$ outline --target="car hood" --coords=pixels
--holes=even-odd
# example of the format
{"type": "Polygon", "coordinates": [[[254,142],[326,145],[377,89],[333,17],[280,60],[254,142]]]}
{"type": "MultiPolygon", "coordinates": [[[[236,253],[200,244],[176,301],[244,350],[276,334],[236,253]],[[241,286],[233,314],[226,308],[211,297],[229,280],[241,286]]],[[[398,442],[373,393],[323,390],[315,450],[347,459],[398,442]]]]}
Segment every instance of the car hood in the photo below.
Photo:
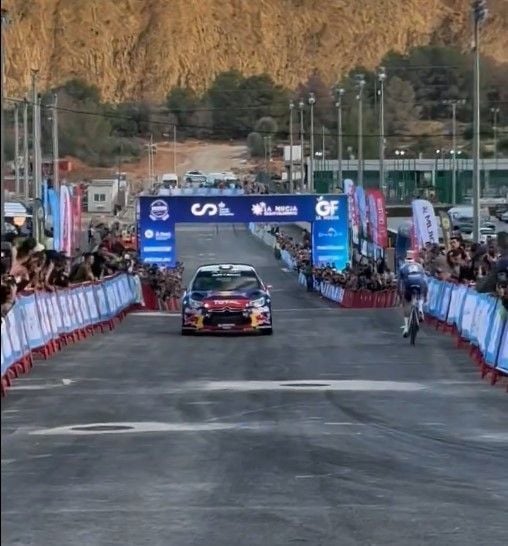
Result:
{"type": "Polygon", "coordinates": [[[199,301],[211,308],[218,308],[241,309],[248,306],[249,302],[267,295],[267,294],[264,290],[254,289],[255,290],[239,291],[193,291],[188,294],[194,300],[199,301]]]}

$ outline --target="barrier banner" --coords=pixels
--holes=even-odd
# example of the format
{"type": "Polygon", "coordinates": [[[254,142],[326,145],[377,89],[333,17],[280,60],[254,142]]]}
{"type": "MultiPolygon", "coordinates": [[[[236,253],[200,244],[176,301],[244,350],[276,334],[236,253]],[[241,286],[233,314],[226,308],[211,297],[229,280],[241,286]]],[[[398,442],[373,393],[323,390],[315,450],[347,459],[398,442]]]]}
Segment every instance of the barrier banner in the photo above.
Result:
{"type": "Polygon", "coordinates": [[[499,351],[498,356],[497,364],[497,368],[503,372],[503,373],[508,374],[508,328],[506,319],[505,319],[501,336],[501,342],[499,351]]]}
{"type": "Polygon", "coordinates": [[[425,307],[426,313],[436,318],[442,323],[455,327],[459,337],[478,349],[485,364],[494,370],[508,374],[508,352],[507,313],[500,299],[491,295],[477,293],[473,288],[440,281],[429,277],[428,282],[429,290],[428,299],[425,307]]]}
{"type": "Polygon", "coordinates": [[[21,294],[12,308],[2,322],[1,329],[1,373],[3,378],[9,368],[31,354],[32,351],[40,350],[62,337],[84,329],[89,326],[100,324],[112,319],[132,304],[143,304],[140,278],[124,274],[120,274],[99,283],[87,283],[52,292],[38,292],[30,294],[21,294]]]}

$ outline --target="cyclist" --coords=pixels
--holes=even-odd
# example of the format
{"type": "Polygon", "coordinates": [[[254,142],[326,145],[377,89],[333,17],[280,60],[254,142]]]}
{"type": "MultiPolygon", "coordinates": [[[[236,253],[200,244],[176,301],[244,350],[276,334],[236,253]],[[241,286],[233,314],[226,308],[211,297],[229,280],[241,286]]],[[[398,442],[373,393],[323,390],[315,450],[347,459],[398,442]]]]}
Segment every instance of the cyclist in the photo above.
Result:
{"type": "Polygon", "coordinates": [[[398,288],[402,303],[404,315],[403,337],[407,337],[409,332],[409,322],[412,300],[412,295],[414,290],[418,290],[418,305],[420,322],[423,318],[423,303],[427,298],[428,288],[425,271],[422,265],[416,261],[412,250],[408,250],[406,254],[406,258],[403,265],[399,271],[398,288]]]}

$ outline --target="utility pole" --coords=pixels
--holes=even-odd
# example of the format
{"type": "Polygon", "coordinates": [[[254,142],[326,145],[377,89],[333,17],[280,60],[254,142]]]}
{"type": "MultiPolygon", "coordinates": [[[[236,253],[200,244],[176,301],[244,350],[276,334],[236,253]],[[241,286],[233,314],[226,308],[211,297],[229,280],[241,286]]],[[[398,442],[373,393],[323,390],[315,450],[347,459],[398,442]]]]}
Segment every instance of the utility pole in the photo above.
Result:
{"type": "Polygon", "coordinates": [[[38,126],[38,108],[37,79],[38,69],[31,69],[32,91],[32,191],[31,193],[34,198],[39,198],[38,177],[38,138],[37,134],[38,126]]]}
{"type": "Polygon", "coordinates": [[[457,153],[456,130],[456,114],[457,102],[453,100],[452,105],[452,152],[453,156],[452,159],[453,163],[452,170],[452,204],[455,205],[457,204],[457,153]]]}
{"type": "Polygon", "coordinates": [[[341,189],[343,182],[342,158],[343,156],[343,140],[342,117],[342,98],[344,94],[345,90],[337,87],[336,92],[336,101],[335,105],[337,109],[337,147],[338,169],[338,185],[341,189]]]}
{"type": "Polygon", "coordinates": [[[322,170],[326,170],[324,168],[324,163],[326,158],[325,145],[325,127],[323,124],[322,129],[322,170]]]}
{"type": "Polygon", "coordinates": [[[6,197],[4,173],[4,167],[5,153],[4,144],[5,140],[4,135],[5,130],[4,119],[4,94],[5,72],[5,46],[4,29],[8,24],[8,11],[1,7],[1,25],[0,29],[1,43],[1,51],[0,55],[1,59],[1,76],[2,80],[0,85],[1,91],[0,104],[1,102],[0,123],[0,144],[1,152],[0,171],[1,193],[1,235],[5,235],[5,207],[6,197]]]}
{"type": "Polygon", "coordinates": [[[494,158],[496,163],[496,167],[497,169],[498,151],[498,136],[497,134],[498,130],[498,126],[497,124],[500,111],[499,107],[494,107],[490,109],[493,116],[493,126],[494,148],[494,158]]]}
{"type": "Polygon", "coordinates": [[[149,152],[148,161],[149,175],[149,180],[150,186],[153,186],[154,182],[154,175],[153,154],[153,134],[150,134],[149,152]]]}
{"type": "Polygon", "coordinates": [[[28,101],[25,95],[23,102],[23,164],[24,186],[24,197],[27,201],[30,196],[30,175],[29,152],[28,123],[28,101]]]}
{"type": "Polygon", "coordinates": [[[58,192],[60,183],[59,178],[59,150],[58,127],[58,113],[57,106],[58,96],[56,92],[54,95],[54,100],[52,108],[52,137],[53,143],[52,147],[53,155],[53,189],[58,192]]]}
{"type": "Polygon", "coordinates": [[[15,170],[15,193],[18,198],[20,194],[20,183],[19,160],[19,107],[17,103],[15,103],[14,108],[14,152],[15,164],[14,162],[15,170]]]}
{"type": "Polygon", "coordinates": [[[288,186],[290,195],[294,192],[293,181],[293,114],[294,104],[293,100],[290,100],[289,105],[289,120],[290,154],[289,177],[289,184],[288,186]]]}
{"type": "Polygon", "coordinates": [[[300,140],[301,154],[300,152],[301,157],[300,161],[301,171],[301,176],[299,184],[300,191],[303,191],[305,174],[304,157],[304,102],[301,98],[299,102],[300,122],[300,140]]]}
{"type": "Polygon", "coordinates": [[[358,103],[358,185],[363,187],[363,176],[364,172],[363,165],[363,90],[366,82],[363,74],[358,74],[357,77],[358,93],[357,97],[358,103]]]}
{"type": "Polygon", "coordinates": [[[308,183],[308,189],[309,193],[314,193],[314,113],[315,95],[311,92],[309,95],[308,101],[310,106],[310,158],[309,169],[310,173],[308,183]]]}
{"type": "Polygon", "coordinates": [[[457,106],[465,104],[465,100],[461,99],[455,99],[451,100],[445,100],[443,104],[449,104],[452,108],[452,147],[451,151],[452,159],[452,204],[455,205],[457,204],[457,157],[458,152],[457,147],[457,131],[456,122],[457,106]]]}
{"type": "Polygon", "coordinates": [[[176,150],[177,132],[177,128],[175,123],[173,126],[173,173],[175,174],[177,173],[176,154],[176,150]]]}
{"type": "Polygon", "coordinates": [[[487,16],[486,0],[473,0],[472,4],[474,28],[474,46],[475,50],[474,61],[474,128],[473,132],[474,136],[473,155],[474,164],[473,171],[473,241],[479,242],[480,236],[480,200],[481,196],[480,165],[480,28],[487,16]]]}
{"type": "Polygon", "coordinates": [[[267,137],[265,136],[263,136],[264,154],[265,173],[267,173],[268,169],[267,168],[267,137]]]}
{"type": "Polygon", "coordinates": [[[380,96],[379,123],[380,130],[379,145],[379,169],[380,189],[385,188],[385,174],[384,170],[385,154],[385,133],[384,110],[384,84],[386,77],[386,72],[384,67],[379,67],[378,78],[380,84],[380,88],[379,92],[380,96]]]}

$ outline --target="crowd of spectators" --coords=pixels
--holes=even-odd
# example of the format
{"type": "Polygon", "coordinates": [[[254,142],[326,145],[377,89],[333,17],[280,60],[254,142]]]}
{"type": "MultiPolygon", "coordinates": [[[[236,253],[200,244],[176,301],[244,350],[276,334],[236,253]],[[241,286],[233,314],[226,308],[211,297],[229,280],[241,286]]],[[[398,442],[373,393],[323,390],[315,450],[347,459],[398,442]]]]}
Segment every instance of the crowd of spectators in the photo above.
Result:
{"type": "MultiPolygon", "coordinates": [[[[502,232],[495,237],[489,237],[485,243],[478,244],[465,241],[459,236],[452,237],[447,250],[443,244],[427,245],[420,253],[419,259],[429,275],[446,281],[471,285],[481,292],[495,293],[504,298],[508,297],[507,281],[508,273],[508,233],[502,232]]],[[[311,278],[353,290],[365,289],[377,291],[396,287],[396,277],[383,258],[373,259],[355,253],[351,263],[342,271],[338,270],[333,263],[318,267],[312,265],[312,252],[310,235],[307,231],[297,238],[276,228],[272,231],[276,238],[280,251],[286,250],[294,261],[296,269],[307,277],[309,289],[312,285],[311,278]]]]}
{"type": "Polygon", "coordinates": [[[449,250],[439,245],[427,245],[420,253],[420,258],[429,275],[451,282],[467,284],[475,287],[477,291],[482,292],[496,293],[505,300],[508,296],[507,286],[508,266],[508,232],[499,232],[496,237],[488,237],[485,243],[472,243],[464,240],[458,235],[451,238],[449,250]]]}
{"type": "Polygon", "coordinates": [[[296,270],[304,274],[307,279],[307,286],[312,289],[314,279],[319,282],[326,282],[334,285],[353,290],[367,289],[374,292],[396,287],[395,275],[387,266],[382,257],[376,260],[355,254],[351,263],[343,270],[338,270],[333,263],[317,266],[312,266],[312,252],[310,234],[305,230],[300,241],[278,229],[274,229],[280,251],[287,251],[295,263],[296,270]]]}
{"type": "Polygon", "coordinates": [[[159,298],[163,300],[167,298],[180,295],[182,281],[183,265],[179,263],[175,269],[165,269],[143,265],[136,260],[135,250],[126,246],[116,226],[109,227],[103,226],[94,230],[93,236],[89,238],[89,251],[83,253],[77,248],[74,256],[70,257],[61,252],[47,249],[31,237],[26,237],[12,243],[3,245],[1,260],[1,312],[2,318],[11,309],[20,293],[42,290],[51,292],[84,282],[95,282],[119,272],[126,272],[139,274],[143,282],[149,282],[159,298]]]}

